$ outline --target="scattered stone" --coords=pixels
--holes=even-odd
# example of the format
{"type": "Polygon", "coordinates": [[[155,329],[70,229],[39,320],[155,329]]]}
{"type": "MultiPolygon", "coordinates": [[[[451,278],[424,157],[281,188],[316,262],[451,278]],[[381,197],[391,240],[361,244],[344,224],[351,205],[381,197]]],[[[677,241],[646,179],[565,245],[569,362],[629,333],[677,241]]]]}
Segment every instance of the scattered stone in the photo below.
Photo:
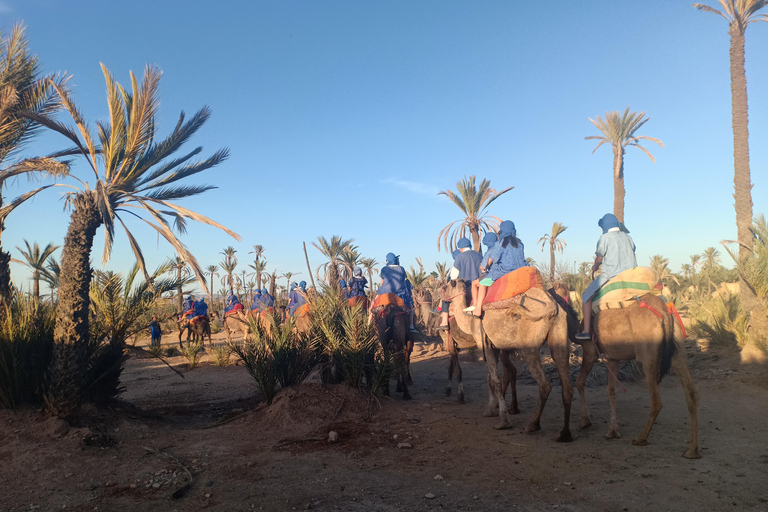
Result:
{"type": "Polygon", "coordinates": [[[433,499],[435,498],[435,494],[431,493],[426,493],[425,496],[425,498],[429,499],[433,499]]]}
{"type": "Polygon", "coordinates": [[[398,434],[394,434],[393,437],[394,440],[398,439],[398,434]]]}
{"type": "Polygon", "coordinates": [[[401,443],[398,443],[397,448],[400,449],[411,449],[412,447],[413,446],[409,443],[405,442],[401,443]]]}
{"type": "Polygon", "coordinates": [[[328,441],[331,443],[335,443],[339,441],[339,436],[337,432],[335,431],[331,431],[329,432],[328,441]]]}
{"type": "Polygon", "coordinates": [[[116,485],[114,481],[108,481],[105,483],[105,487],[112,487],[116,485]]]}
{"type": "Polygon", "coordinates": [[[136,489],[137,487],[137,485],[133,483],[128,486],[132,489],[136,489]]]}
{"type": "Polygon", "coordinates": [[[152,487],[156,489],[157,489],[161,487],[161,484],[159,482],[155,482],[157,483],[152,484],[152,487]]]}
{"type": "Polygon", "coordinates": [[[440,481],[444,480],[443,476],[438,474],[434,478],[434,480],[439,481],[440,481]]]}
{"type": "Polygon", "coordinates": [[[566,486],[570,486],[573,484],[570,482],[564,482],[564,485],[566,486]]]}
{"type": "Polygon", "coordinates": [[[210,498],[211,496],[211,494],[210,493],[206,493],[205,496],[206,498],[210,498]]]}

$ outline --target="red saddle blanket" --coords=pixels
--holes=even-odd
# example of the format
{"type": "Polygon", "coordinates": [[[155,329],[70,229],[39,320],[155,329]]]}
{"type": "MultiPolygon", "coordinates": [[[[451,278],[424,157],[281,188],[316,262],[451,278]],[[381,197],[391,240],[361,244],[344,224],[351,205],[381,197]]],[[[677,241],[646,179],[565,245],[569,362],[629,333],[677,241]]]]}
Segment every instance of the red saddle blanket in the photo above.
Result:
{"type": "Polygon", "coordinates": [[[369,304],[368,298],[365,296],[357,296],[348,299],[347,304],[351,307],[359,304],[365,309],[367,309],[369,304]]]}
{"type": "Polygon", "coordinates": [[[195,324],[204,320],[210,321],[207,315],[199,315],[189,319],[190,323],[195,324]]]}
{"type": "Polygon", "coordinates": [[[306,316],[309,312],[309,305],[310,304],[306,303],[297,308],[293,316],[296,318],[306,316]]]}
{"type": "Polygon", "coordinates": [[[543,284],[541,276],[537,268],[531,266],[527,267],[522,267],[503,276],[495,281],[488,290],[484,303],[489,303],[508,299],[523,293],[532,288],[543,288],[543,284]]]}
{"type": "Polygon", "coordinates": [[[239,311],[243,310],[243,308],[242,304],[239,303],[235,305],[232,310],[226,313],[225,312],[225,317],[236,314],[239,311]]]}

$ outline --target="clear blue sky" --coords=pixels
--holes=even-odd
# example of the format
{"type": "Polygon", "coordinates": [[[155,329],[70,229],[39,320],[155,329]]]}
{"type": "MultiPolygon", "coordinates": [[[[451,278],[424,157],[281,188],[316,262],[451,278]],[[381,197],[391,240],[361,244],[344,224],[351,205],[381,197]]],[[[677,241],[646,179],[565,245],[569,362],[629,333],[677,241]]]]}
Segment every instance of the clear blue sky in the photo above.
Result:
{"type": "MultiPolygon", "coordinates": [[[[441,227],[461,217],[458,209],[437,191],[452,188],[466,174],[489,179],[496,188],[516,187],[493,204],[489,213],[515,222],[529,257],[549,261],[536,242],[557,222],[567,224],[565,253],[557,258],[570,263],[592,260],[599,231],[597,219],[613,209],[612,152],[583,138],[598,133],[587,118],[630,107],[651,117],[640,133],[663,140],[665,148],[648,143],[657,164],[633,147],[626,152],[626,222],[637,245],[638,262],[645,265],[654,253],[670,258],[673,271],[709,246],[735,237],[727,23],[719,16],[698,12],[687,1],[479,2],[453,1],[254,1],[120,2],[33,0],[1,0],[0,30],[23,20],[32,51],[40,56],[45,72],[67,71],[76,101],[92,125],[107,116],[101,61],[123,82],[150,62],[163,69],[160,134],[168,134],[182,109],[189,114],[208,104],[214,115],[190,143],[208,154],[223,146],[231,148],[231,159],[195,180],[220,187],[185,204],[242,234],[240,244],[212,227],[194,226],[184,239],[203,266],[220,262],[223,247],[234,245],[243,264],[252,261],[251,245],[264,244],[269,269],[307,273],[301,243],[336,234],[354,239],[364,256],[382,261],[389,250],[400,255],[406,268],[421,256],[428,270],[451,257],[435,248],[441,227]]],[[[768,71],[761,61],[768,48],[768,25],[752,24],[746,33],[754,213],[766,212],[768,149],[768,111],[768,71]]],[[[2,242],[17,257],[22,240],[62,243],[69,219],[56,192],[48,191],[10,216],[2,242]]],[[[172,254],[172,248],[136,222],[133,228],[152,267],[172,254]]],[[[125,269],[134,262],[125,235],[118,236],[110,268],[125,269]]],[[[26,149],[29,156],[68,146],[62,138],[45,135],[26,149]]],[[[319,252],[309,247],[313,267],[323,263],[319,252]]],[[[101,233],[93,252],[94,263],[101,261],[101,233]]],[[[28,274],[17,264],[13,268],[16,283],[28,274]]],[[[88,170],[79,164],[75,174],[87,179],[88,170]]]]}

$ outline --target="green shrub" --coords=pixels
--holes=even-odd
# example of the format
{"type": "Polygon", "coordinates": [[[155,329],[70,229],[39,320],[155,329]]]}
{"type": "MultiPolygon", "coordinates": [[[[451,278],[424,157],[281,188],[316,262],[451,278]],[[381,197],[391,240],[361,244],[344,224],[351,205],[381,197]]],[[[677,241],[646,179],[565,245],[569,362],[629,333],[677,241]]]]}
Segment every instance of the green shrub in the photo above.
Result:
{"type": "Polygon", "coordinates": [[[162,346],[158,345],[152,345],[154,346],[150,346],[147,350],[150,355],[154,357],[160,357],[160,356],[163,352],[162,346]]]}
{"type": "Polygon", "coordinates": [[[220,367],[225,366],[229,364],[232,351],[231,347],[225,345],[221,345],[209,349],[210,352],[214,360],[215,365],[220,367]]]}
{"type": "Polygon", "coordinates": [[[53,333],[55,318],[55,309],[48,304],[38,302],[31,298],[14,294],[11,303],[6,309],[6,314],[0,323],[0,408],[14,408],[23,403],[41,404],[44,391],[45,374],[51,360],[53,344],[53,333]]]}
{"type": "Polygon", "coordinates": [[[717,295],[689,305],[689,313],[692,321],[690,330],[693,335],[699,338],[704,338],[708,340],[708,348],[736,350],[747,342],[748,315],[741,310],[739,296],[729,294],[725,296],[717,295]]]}
{"type": "Polygon", "coordinates": [[[199,363],[202,356],[202,345],[198,343],[187,343],[182,350],[182,354],[187,360],[191,369],[194,369],[199,363]]]}

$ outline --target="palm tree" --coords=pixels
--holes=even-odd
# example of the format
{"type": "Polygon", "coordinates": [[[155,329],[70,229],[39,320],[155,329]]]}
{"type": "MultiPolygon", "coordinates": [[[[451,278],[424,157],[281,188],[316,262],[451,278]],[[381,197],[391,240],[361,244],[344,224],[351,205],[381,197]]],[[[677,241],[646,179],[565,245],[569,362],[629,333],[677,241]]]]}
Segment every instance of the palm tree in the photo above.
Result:
{"type": "Polygon", "coordinates": [[[52,255],[47,261],[46,266],[41,271],[41,280],[47,284],[51,292],[51,302],[54,303],[54,296],[59,287],[60,267],[59,263],[52,255]]]}
{"type": "Polygon", "coordinates": [[[219,263],[225,275],[222,279],[222,284],[225,284],[228,290],[232,290],[234,287],[234,280],[233,276],[238,262],[236,255],[236,250],[232,246],[228,246],[220,254],[224,255],[224,260],[219,263]]]}
{"type": "Polygon", "coordinates": [[[415,270],[413,266],[410,266],[410,270],[406,272],[407,278],[411,283],[414,289],[419,289],[426,280],[427,280],[428,276],[425,272],[423,266],[420,265],[419,270],[415,270]]]}
{"type": "Polygon", "coordinates": [[[683,273],[683,277],[686,279],[690,279],[692,275],[692,266],[689,264],[682,264],[681,266],[681,270],[683,273]]]}
{"type": "Polygon", "coordinates": [[[376,271],[378,263],[375,258],[361,258],[360,263],[361,267],[367,272],[369,281],[370,291],[373,292],[374,288],[374,284],[372,276],[373,272],[376,271]]]}
{"type": "MultiPolygon", "coordinates": [[[[749,159],[748,107],[745,67],[745,32],[748,24],[759,21],[768,21],[768,17],[757,13],[768,4],[767,0],[717,0],[724,10],[720,11],[703,4],[693,4],[694,8],[722,16],[729,23],[730,47],[730,75],[732,102],[732,123],[734,155],[734,202],[736,217],[739,262],[743,268],[753,254],[753,234],[751,230],[753,219],[753,205],[751,193],[752,186],[749,159]]],[[[752,286],[744,279],[744,275],[740,274],[739,286],[741,301],[746,311],[763,311],[763,305],[759,300],[752,286]]],[[[759,336],[768,334],[768,319],[759,312],[750,318],[759,336]]]]}
{"type": "Polygon", "coordinates": [[[172,230],[183,232],[188,219],[218,227],[239,240],[237,234],[206,217],[176,204],[175,200],[195,196],[214,187],[206,185],[178,185],[178,181],[216,166],[228,157],[228,150],[220,150],[204,160],[192,161],[201,147],[174,159],[173,154],[210,118],[209,108],[203,108],[186,121],[183,113],[169,136],[159,141],[156,136],[160,70],[147,66],[141,85],[132,72],[130,91],[117,83],[104,65],[109,111],[108,123],[98,123],[95,137],[90,131],[67,91],[52,81],[48,82],[58,93],[64,107],[75,122],[76,127],[67,126],[44,116],[32,115],[33,119],[63,135],[75,145],[93,173],[92,182],[79,181],[83,187],[68,195],[66,204],[72,208],[71,219],[62,252],[59,299],[54,337],[56,344],[48,377],[52,392],[48,400],[48,412],[67,416],[75,411],[82,397],[83,351],[88,340],[91,270],[90,255],[96,230],[104,224],[105,235],[103,263],[111,257],[116,223],[122,225],[145,280],[150,281],[139,244],[124,222],[121,214],[129,213],[149,225],[171,244],[180,258],[190,266],[205,292],[207,288],[198,262],[172,230]]]}
{"type": "Polygon", "coordinates": [[[348,280],[351,279],[353,273],[354,267],[358,265],[358,262],[360,258],[360,255],[356,247],[350,247],[342,251],[340,260],[341,266],[343,271],[344,279],[348,280]]]}
{"type": "Polygon", "coordinates": [[[447,262],[440,263],[439,261],[435,263],[437,274],[437,276],[440,281],[446,281],[450,271],[450,267],[449,267],[447,262]]]}
{"type": "Polygon", "coordinates": [[[290,290],[290,284],[291,278],[295,275],[301,274],[300,272],[298,273],[286,272],[281,276],[286,278],[286,290],[290,290]]]}
{"type": "Polygon", "coordinates": [[[595,120],[589,119],[598,129],[602,135],[587,136],[584,140],[599,140],[598,145],[594,148],[593,153],[601,146],[607,143],[612,146],[614,157],[613,170],[614,192],[614,214],[620,222],[624,223],[624,200],[625,196],[624,177],[624,154],[627,146],[634,146],[641,150],[655,163],[655,159],[647,149],[640,145],[639,141],[646,140],[657,143],[663,148],[663,144],[660,140],[651,137],[634,135],[649,119],[644,117],[646,112],[629,112],[628,106],[622,115],[617,111],[605,112],[605,122],[598,115],[595,120]]]}
{"type": "Polygon", "coordinates": [[[719,251],[714,247],[707,247],[702,255],[703,262],[702,269],[702,274],[706,274],[708,281],[708,293],[712,294],[712,275],[718,266],[721,260],[719,251]]]}
{"type": "Polygon", "coordinates": [[[17,248],[26,261],[26,265],[33,271],[33,295],[36,301],[40,301],[40,281],[42,278],[42,274],[45,270],[45,265],[47,261],[59,247],[50,243],[41,251],[36,241],[32,247],[27,240],[23,240],[26,246],[26,251],[17,246],[17,248]]]}
{"type": "Polygon", "coordinates": [[[696,274],[697,266],[701,260],[701,255],[697,254],[690,256],[691,264],[691,279],[695,288],[695,290],[697,286],[696,281],[696,274]]]}
{"type": "MultiPolygon", "coordinates": [[[[0,35],[0,238],[5,228],[6,219],[15,208],[52,185],[46,185],[24,193],[9,202],[4,201],[3,188],[7,181],[25,175],[30,178],[47,176],[56,177],[68,174],[67,165],[52,157],[39,157],[25,159],[4,167],[7,157],[18,152],[38,131],[40,124],[25,114],[48,116],[60,108],[60,99],[52,83],[62,87],[67,79],[63,76],[39,76],[39,58],[29,54],[23,26],[15,24],[9,36],[0,35]]],[[[9,262],[12,256],[0,247],[0,300],[8,303],[11,295],[9,262]]]]}
{"type": "Polygon", "coordinates": [[[446,195],[465,215],[464,219],[455,221],[444,227],[439,234],[437,244],[440,251],[441,239],[446,251],[450,252],[456,248],[456,244],[460,238],[465,237],[469,232],[472,236],[473,247],[479,252],[481,251],[481,240],[480,231],[497,231],[501,220],[497,217],[485,214],[486,208],[499,197],[515,187],[509,187],[498,192],[490,186],[490,181],[483,179],[478,188],[475,183],[477,177],[473,175],[464,179],[456,184],[457,193],[449,190],[439,192],[438,195],[446,195]]]}
{"type": "Polygon", "coordinates": [[[333,235],[329,241],[323,236],[318,236],[318,243],[312,242],[312,245],[329,260],[320,267],[325,269],[325,281],[328,286],[337,286],[339,278],[339,271],[338,267],[341,256],[346,249],[355,248],[352,245],[353,239],[344,240],[341,236],[333,235]]]}
{"type": "Polygon", "coordinates": [[[550,248],[550,285],[554,287],[555,271],[555,251],[558,250],[562,253],[567,243],[559,237],[568,227],[558,222],[554,222],[551,234],[545,234],[538,242],[542,247],[542,253],[546,245],[549,244],[550,248]]]}
{"type": "Polygon", "coordinates": [[[671,272],[668,268],[669,260],[661,255],[655,255],[650,258],[650,266],[654,271],[657,275],[658,278],[664,285],[666,280],[671,278],[673,280],[679,285],[679,282],[675,276],[671,272]]]}
{"type": "Polygon", "coordinates": [[[253,245],[254,250],[249,252],[249,254],[255,254],[255,260],[259,260],[265,251],[265,248],[261,245],[253,245]]]}
{"type": "Polygon", "coordinates": [[[218,274],[219,269],[217,265],[210,265],[205,268],[205,272],[210,276],[210,280],[211,288],[209,291],[209,303],[213,306],[213,300],[212,296],[214,279],[218,274]]]}
{"type": "Polygon", "coordinates": [[[267,261],[263,260],[255,259],[253,264],[248,266],[255,271],[256,277],[256,285],[260,291],[262,288],[262,273],[266,271],[267,261]]]}
{"type": "Polygon", "coordinates": [[[167,266],[169,273],[175,273],[177,286],[176,289],[177,311],[179,313],[183,313],[183,286],[184,280],[182,277],[186,278],[189,274],[189,269],[186,262],[177,256],[178,257],[171,258],[167,266]]]}

